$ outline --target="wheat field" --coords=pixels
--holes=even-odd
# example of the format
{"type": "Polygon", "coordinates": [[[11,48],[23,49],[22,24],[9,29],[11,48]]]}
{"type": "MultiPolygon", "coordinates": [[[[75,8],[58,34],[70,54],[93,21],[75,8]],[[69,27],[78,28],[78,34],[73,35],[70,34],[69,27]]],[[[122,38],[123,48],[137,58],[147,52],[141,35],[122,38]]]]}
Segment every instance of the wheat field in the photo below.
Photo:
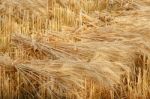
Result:
{"type": "Polygon", "coordinates": [[[150,99],[150,0],[0,0],[0,99],[150,99]]]}

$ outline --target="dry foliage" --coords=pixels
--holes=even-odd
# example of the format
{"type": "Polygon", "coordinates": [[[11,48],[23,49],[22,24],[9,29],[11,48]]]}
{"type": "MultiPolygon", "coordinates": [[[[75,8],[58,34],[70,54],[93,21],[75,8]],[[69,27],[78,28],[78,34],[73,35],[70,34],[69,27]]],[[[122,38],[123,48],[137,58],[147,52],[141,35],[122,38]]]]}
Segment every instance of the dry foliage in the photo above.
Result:
{"type": "Polygon", "coordinates": [[[150,19],[150,0],[73,0],[0,0],[0,99],[149,99],[150,97],[150,19]]]}

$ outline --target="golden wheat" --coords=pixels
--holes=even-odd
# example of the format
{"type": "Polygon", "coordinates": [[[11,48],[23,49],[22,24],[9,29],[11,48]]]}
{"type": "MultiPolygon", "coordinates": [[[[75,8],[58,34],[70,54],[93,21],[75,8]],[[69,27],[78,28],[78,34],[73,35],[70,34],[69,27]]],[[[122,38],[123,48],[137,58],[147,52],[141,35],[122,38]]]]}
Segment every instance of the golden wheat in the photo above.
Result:
{"type": "Polygon", "coordinates": [[[149,35],[150,27],[150,4],[149,0],[104,0],[0,0],[0,99],[150,99],[150,61],[149,59],[150,55],[150,33],[149,35]]]}

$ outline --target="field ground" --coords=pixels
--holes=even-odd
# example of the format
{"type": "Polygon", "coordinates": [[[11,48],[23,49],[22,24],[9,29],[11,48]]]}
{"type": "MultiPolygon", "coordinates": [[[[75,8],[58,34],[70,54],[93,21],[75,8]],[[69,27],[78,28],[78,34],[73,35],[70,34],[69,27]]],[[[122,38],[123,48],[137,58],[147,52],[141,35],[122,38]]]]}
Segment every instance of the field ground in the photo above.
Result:
{"type": "Polygon", "coordinates": [[[150,0],[75,0],[4,0],[0,0],[0,99],[150,99],[150,0]]]}

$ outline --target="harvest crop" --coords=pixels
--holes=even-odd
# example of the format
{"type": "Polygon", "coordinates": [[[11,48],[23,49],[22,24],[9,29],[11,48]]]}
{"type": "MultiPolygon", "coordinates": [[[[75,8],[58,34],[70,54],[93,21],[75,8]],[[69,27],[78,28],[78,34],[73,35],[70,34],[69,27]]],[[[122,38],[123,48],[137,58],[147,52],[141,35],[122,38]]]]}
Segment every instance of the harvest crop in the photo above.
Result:
{"type": "Polygon", "coordinates": [[[150,0],[0,0],[0,99],[150,99],[150,0]]]}

